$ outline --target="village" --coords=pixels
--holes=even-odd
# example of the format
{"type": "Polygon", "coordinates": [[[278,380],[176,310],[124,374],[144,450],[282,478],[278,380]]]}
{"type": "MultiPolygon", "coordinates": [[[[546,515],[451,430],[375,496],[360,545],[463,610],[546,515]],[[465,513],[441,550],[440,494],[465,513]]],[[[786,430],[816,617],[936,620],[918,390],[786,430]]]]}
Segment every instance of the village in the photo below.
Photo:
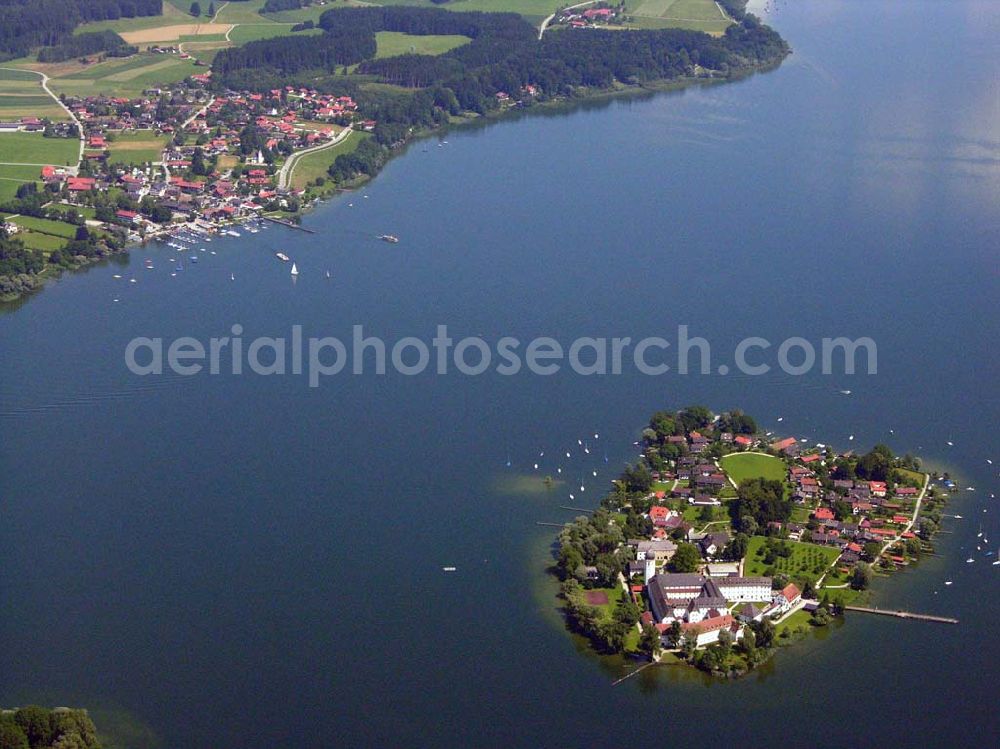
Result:
{"type": "Polygon", "coordinates": [[[658,413],[643,434],[641,461],[624,472],[596,512],[571,524],[560,534],[559,568],[563,581],[561,592],[570,626],[588,636],[604,652],[644,652],[653,661],[674,656],[714,673],[741,674],[759,664],[774,647],[827,624],[851,605],[864,601],[873,576],[906,567],[931,550],[929,543],[940,521],[939,508],[955,485],[947,478],[924,473],[912,456],[896,457],[883,445],[864,455],[760,431],[753,419],[738,412],[716,416],[694,407],[676,414],[658,413]]]}
{"type": "MultiPolygon", "coordinates": [[[[234,91],[214,96],[199,84],[208,84],[209,73],[191,76],[191,83],[173,90],[150,89],[142,99],[100,96],[81,98],[68,97],[65,102],[77,123],[50,124],[30,117],[14,123],[0,123],[0,132],[44,130],[49,137],[83,138],[83,157],[79,167],[44,166],[39,173],[46,193],[58,204],[90,211],[89,227],[116,225],[127,228],[130,241],[158,235],[180,222],[205,230],[255,217],[266,211],[296,211],[304,189],[293,189],[283,168],[298,153],[315,151],[339,142],[354,129],[370,133],[376,122],[358,118],[356,103],[348,96],[323,95],[311,89],[287,87],[264,94],[234,91]],[[116,150],[116,144],[130,141],[163,146],[161,150],[144,153],[140,163],[130,150],[116,150]]],[[[8,229],[18,230],[16,223],[10,222],[8,229]]]]}

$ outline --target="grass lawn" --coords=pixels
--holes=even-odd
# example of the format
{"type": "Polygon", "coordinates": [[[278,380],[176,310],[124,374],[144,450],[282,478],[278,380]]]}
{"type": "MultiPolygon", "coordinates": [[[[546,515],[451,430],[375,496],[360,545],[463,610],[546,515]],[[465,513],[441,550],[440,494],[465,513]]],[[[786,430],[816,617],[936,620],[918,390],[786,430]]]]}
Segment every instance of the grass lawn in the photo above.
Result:
{"type": "Polygon", "coordinates": [[[745,561],[744,574],[748,576],[772,576],[776,574],[782,574],[792,578],[800,577],[816,581],[840,554],[839,549],[806,543],[786,541],[793,551],[790,557],[777,557],[774,563],[770,565],[763,563],[765,538],[761,536],[753,536],[750,540],[745,561]]]}
{"type": "Polygon", "coordinates": [[[49,235],[66,239],[71,239],[75,237],[77,229],[75,225],[59,221],[27,216],[19,216],[9,220],[30,231],[49,235]]]}
{"type": "Polygon", "coordinates": [[[788,470],[783,460],[769,455],[750,453],[734,453],[720,458],[720,464],[726,473],[738,484],[752,478],[763,478],[784,481],[788,470]]]}
{"type": "Polygon", "coordinates": [[[803,610],[799,610],[789,616],[775,627],[775,635],[778,636],[785,630],[793,630],[801,626],[810,627],[809,622],[812,614],[803,610]]]}
{"type": "MultiPolygon", "coordinates": [[[[0,133],[0,164],[48,164],[60,166],[76,164],[79,148],[79,140],[67,138],[46,138],[39,133],[14,132],[16,133],[0,133]]],[[[33,178],[37,178],[41,175],[36,168],[33,178]]]]}
{"type": "Polygon", "coordinates": [[[358,146],[369,134],[355,131],[348,136],[346,140],[334,146],[302,157],[296,162],[291,179],[292,186],[296,189],[301,189],[318,177],[327,177],[329,167],[339,155],[354,151],[358,146]]]}
{"type": "Polygon", "coordinates": [[[27,249],[38,249],[48,253],[57,249],[61,249],[66,246],[67,242],[65,238],[43,233],[31,231],[20,232],[16,235],[24,244],[27,249]]]}
{"type": "Polygon", "coordinates": [[[377,50],[375,58],[381,58],[407,54],[438,55],[470,42],[471,38],[461,35],[414,35],[398,32],[381,31],[376,33],[377,50]]]}
{"type": "Polygon", "coordinates": [[[919,487],[923,486],[925,479],[925,474],[907,469],[898,469],[904,480],[905,481],[909,481],[914,483],[919,487]]]}
{"type": "Polygon", "coordinates": [[[169,136],[164,135],[160,136],[149,130],[122,132],[114,133],[114,140],[109,142],[107,149],[110,153],[109,161],[114,162],[120,162],[129,164],[140,165],[148,161],[159,161],[163,150],[169,140],[169,136]]]}

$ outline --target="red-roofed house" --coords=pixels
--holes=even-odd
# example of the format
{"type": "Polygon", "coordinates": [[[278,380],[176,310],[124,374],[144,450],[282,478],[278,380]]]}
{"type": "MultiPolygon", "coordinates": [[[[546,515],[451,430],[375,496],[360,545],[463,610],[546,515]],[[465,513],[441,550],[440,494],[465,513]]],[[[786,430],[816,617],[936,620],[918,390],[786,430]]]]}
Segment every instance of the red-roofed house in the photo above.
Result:
{"type": "Polygon", "coordinates": [[[813,517],[818,520],[832,520],[836,518],[833,512],[830,508],[822,507],[815,509],[813,517]]]}
{"type": "Polygon", "coordinates": [[[886,482],[878,481],[869,481],[869,488],[872,495],[876,497],[885,497],[887,492],[886,482]]]}

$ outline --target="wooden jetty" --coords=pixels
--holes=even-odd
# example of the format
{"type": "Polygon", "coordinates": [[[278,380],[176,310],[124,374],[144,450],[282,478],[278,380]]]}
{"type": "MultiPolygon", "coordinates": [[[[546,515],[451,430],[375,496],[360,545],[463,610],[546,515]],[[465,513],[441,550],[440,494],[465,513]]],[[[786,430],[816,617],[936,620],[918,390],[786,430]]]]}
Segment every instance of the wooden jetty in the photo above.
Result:
{"type": "Polygon", "coordinates": [[[624,676],[612,682],[612,686],[616,686],[639,673],[647,668],[658,664],[658,661],[651,661],[635,669],[624,676]]]}
{"type": "Polygon", "coordinates": [[[550,522],[536,521],[535,525],[541,526],[545,526],[563,528],[567,525],[563,523],[554,523],[550,522]]]}
{"type": "Polygon", "coordinates": [[[845,606],[844,610],[908,619],[941,623],[954,624],[958,624],[959,620],[955,618],[926,614],[922,614],[900,610],[885,610],[867,607],[851,606],[845,606]]]}
{"type": "Polygon", "coordinates": [[[290,221],[265,215],[261,217],[276,224],[310,233],[316,233],[314,229],[307,228],[290,221]]]}
{"type": "Polygon", "coordinates": [[[582,512],[587,514],[591,514],[595,510],[582,508],[577,507],[560,505],[559,508],[564,510],[582,512]]]}

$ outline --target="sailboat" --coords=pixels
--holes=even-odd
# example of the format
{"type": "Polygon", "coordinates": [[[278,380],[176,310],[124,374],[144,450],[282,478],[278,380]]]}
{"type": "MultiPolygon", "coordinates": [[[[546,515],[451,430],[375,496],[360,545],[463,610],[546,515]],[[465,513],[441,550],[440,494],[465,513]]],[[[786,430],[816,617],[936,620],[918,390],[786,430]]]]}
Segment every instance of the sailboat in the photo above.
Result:
{"type": "Polygon", "coordinates": [[[326,278],[329,279],[331,278],[331,273],[328,269],[326,272],[326,278]]]}
{"type": "Polygon", "coordinates": [[[235,277],[234,273],[231,273],[231,281],[235,281],[235,277]]]}
{"type": "Polygon", "coordinates": [[[299,272],[295,263],[293,263],[290,273],[291,273],[291,275],[295,276],[299,275],[299,272]]]}

